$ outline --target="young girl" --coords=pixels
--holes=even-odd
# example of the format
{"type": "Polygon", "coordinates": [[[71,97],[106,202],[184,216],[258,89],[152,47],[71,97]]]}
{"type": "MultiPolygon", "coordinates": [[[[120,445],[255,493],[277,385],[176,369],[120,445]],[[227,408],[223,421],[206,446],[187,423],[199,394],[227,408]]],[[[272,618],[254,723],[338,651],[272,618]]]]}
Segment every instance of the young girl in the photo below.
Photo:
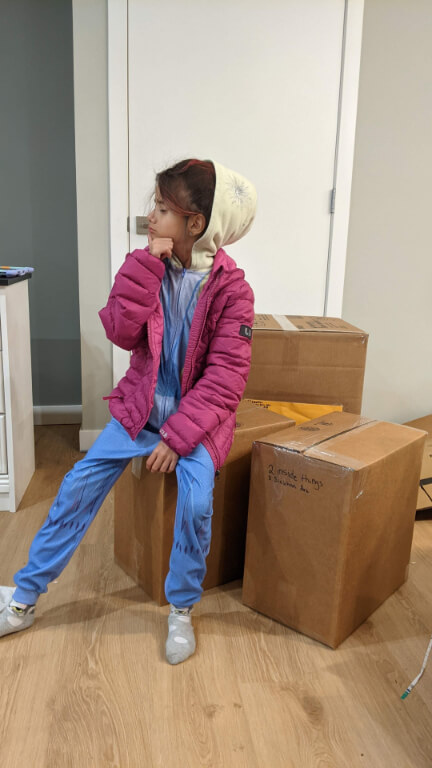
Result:
{"type": "Polygon", "coordinates": [[[233,438],[236,410],[245,387],[250,365],[253,311],[253,293],[242,272],[221,247],[239,240],[249,230],[255,214],[256,198],[255,188],[240,175],[210,161],[186,160],[156,175],[155,205],[149,217],[149,247],[129,254],[116,276],[106,307],[99,314],[110,341],[131,352],[130,368],[108,398],[112,418],[87,454],[66,475],[46,521],[32,542],[27,565],[13,577],[17,588],[0,587],[0,637],[32,626],[37,598],[63,570],[90,525],[109,490],[134,456],[148,456],[146,467],[153,472],[177,472],[178,491],[173,544],[165,589],[170,608],[165,656],[172,665],[184,661],[196,650],[191,617],[192,606],[200,599],[210,544],[213,487],[215,474],[227,457],[233,438]]]}

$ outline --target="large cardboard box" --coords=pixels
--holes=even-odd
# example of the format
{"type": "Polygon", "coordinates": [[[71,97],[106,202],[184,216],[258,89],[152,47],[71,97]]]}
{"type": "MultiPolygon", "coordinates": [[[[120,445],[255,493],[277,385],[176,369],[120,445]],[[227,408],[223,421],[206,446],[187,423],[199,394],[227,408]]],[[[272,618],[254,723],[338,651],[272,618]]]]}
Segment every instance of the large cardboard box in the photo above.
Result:
{"type": "Polygon", "coordinates": [[[425,442],[417,500],[417,511],[421,511],[432,510],[432,414],[407,422],[405,426],[410,426],[414,428],[425,430],[428,434],[425,442]]]}
{"type": "Polygon", "coordinates": [[[244,604],[332,647],[336,647],[405,581],[410,557],[418,484],[425,433],[405,426],[371,420],[347,413],[338,412],[273,435],[255,443],[253,451],[243,594],[244,604]]]}
{"type": "MultiPolygon", "coordinates": [[[[145,469],[145,459],[137,469],[137,462],[132,462],[117,482],[115,488],[115,521],[114,552],[117,563],[160,605],[166,604],[164,585],[169,566],[169,558],[173,540],[173,533],[177,495],[177,483],[175,473],[166,474],[152,473],[145,469]]],[[[242,577],[243,573],[250,476],[251,453],[254,440],[283,428],[294,427],[294,421],[247,403],[241,403],[237,412],[236,429],[232,448],[225,464],[215,479],[214,504],[211,547],[207,560],[207,572],[203,585],[207,589],[242,577]]]]}
{"type": "Polygon", "coordinates": [[[368,334],[338,318],[276,315],[256,315],[253,334],[251,370],[244,397],[291,402],[342,405],[345,411],[361,414],[361,409],[368,334]]]}

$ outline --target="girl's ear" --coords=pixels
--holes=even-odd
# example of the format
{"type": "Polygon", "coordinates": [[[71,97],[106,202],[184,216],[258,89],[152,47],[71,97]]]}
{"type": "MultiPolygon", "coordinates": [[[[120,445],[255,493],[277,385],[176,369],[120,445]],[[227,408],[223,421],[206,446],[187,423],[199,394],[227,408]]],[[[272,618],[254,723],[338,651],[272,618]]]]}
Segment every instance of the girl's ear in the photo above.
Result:
{"type": "Polygon", "coordinates": [[[200,213],[190,215],[188,222],[188,232],[191,236],[196,237],[200,235],[204,230],[206,225],[206,221],[204,215],[200,213]]]}

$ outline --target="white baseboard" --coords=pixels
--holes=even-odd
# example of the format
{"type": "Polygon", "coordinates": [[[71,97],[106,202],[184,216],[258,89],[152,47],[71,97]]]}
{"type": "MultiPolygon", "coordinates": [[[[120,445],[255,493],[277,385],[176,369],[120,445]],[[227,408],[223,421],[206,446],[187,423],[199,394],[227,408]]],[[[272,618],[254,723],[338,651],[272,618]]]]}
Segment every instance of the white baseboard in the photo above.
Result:
{"type": "Polygon", "coordinates": [[[85,430],[81,429],[79,435],[79,439],[80,451],[88,451],[91,447],[99,435],[101,434],[102,430],[85,430]]]}
{"type": "Polygon", "coordinates": [[[82,420],[82,405],[56,405],[52,406],[33,406],[34,424],[37,425],[62,424],[80,424],[82,420]]]}

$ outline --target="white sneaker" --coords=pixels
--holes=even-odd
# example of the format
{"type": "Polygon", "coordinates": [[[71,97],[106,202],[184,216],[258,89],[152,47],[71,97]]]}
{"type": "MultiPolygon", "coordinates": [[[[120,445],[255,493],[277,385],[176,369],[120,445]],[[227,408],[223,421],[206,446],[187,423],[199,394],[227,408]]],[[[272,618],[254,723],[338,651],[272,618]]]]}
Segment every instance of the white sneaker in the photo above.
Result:
{"type": "Polygon", "coordinates": [[[33,605],[22,608],[10,605],[15,588],[13,587],[0,587],[0,637],[23,630],[31,626],[34,622],[35,606],[33,605]]]}

